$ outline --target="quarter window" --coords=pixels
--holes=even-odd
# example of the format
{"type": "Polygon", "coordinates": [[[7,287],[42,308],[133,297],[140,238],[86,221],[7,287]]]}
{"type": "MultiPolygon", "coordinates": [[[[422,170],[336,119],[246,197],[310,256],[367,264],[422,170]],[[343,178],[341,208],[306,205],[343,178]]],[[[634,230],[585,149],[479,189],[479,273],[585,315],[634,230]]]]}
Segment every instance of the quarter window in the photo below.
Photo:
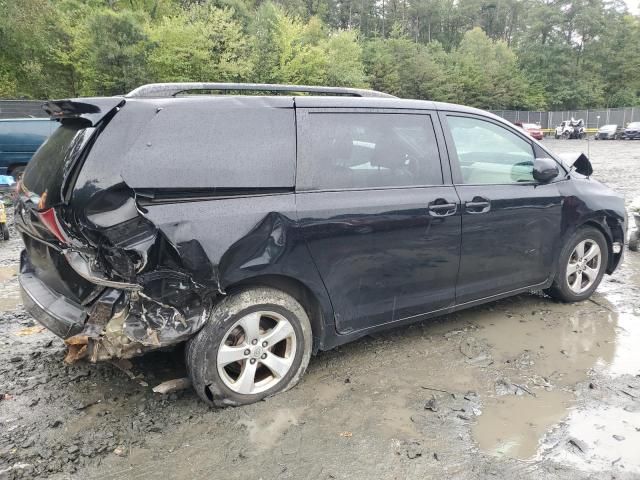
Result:
{"type": "Polygon", "coordinates": [[[533,167],[534,157],[532,145],[515,134],[504,128],[490,122],[468,117],[448,116],[447,120],[454,142],[462,174],[463,184],[504,184],[526,182],[533,182],[533,167]]]}
{"type": "Polygon", "coordinates": [[[432,185],[440,185],[443,181],[439,155],[430,115],[409,114],[335,113],[310,113],[312,176],[312,189],[372,188],[432,185]]]}

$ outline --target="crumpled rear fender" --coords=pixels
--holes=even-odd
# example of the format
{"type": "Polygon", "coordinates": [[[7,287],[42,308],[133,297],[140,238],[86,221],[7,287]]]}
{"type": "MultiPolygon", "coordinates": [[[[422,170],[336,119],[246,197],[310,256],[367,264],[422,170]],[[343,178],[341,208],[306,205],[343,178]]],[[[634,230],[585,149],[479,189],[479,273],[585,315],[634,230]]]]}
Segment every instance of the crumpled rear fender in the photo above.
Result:
{"type": "Polygon", "coordinates": [[[194,276],[207,285],[214,286],[223,294],[232,286],[271,276],[288,278],[300,283],[312,293],[320,308],[322,319],[314,330],[317,345],[322,346],[324,333],[334,328],[333,311],[327,292],[298,227],[295,205],[295,193],[263,196],[235,197],[205,201],[147,206],[145,215],[180,253],[184,265],[193,265],[194,276]]]}
{"type": "Polygon", "coordinates": [[[204,325],[214,303],[231,288],[239,284],[248,284],[253,279],[262,284],[269,278],[291,279],[311,293],[317,305],[313,305],[315,348],[322,348],[325,331],[333,332],[333,312],[327,292],[297,227],[294,194],[238,197],[175,203],[147,204],[139,208],[135,217],[129,212],[124,223],[92,229],[87,235],[97,247],[97,253],[91,267],[106,277],[140,288],[119,289],[103,281],[103,290],[90,308],[88,320],[82,332],[66,340],[70,350],[69,360],[86,357],[94,361],[112,358],[127,358],[151,349],[172,345],[189,339],[204,325]]]}

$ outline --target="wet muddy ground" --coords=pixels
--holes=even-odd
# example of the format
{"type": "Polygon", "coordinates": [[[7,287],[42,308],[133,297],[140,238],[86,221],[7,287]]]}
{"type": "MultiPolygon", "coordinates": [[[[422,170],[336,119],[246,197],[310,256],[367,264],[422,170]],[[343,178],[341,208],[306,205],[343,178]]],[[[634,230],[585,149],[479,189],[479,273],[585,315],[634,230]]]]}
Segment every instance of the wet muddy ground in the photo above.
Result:
{"type": "MultiPolygon", "coordinates": [[[[0,246],[0,478],[76,478],[303,479],[508,478],[531,479],[577,479],[640,478],[640,254],[627,251],[622,269],[605,279],[591,301],[570,305],[557,303],[537,293],[522,295],[409,327],[375,335],[312,358],[309,371],[297,388],[253,406],[215,410],[207,407],[189,390],[167,395],[154,394],[150,388],[164,380],[184,376],[181,351],[155,353],[135,361],[129,373],[110,364],[65,366],[63,342],[41,328],[22,310],[15,275],[20,244],[12,230],[13,240],[0,246]]],[[[589,148],[596,177],[625,193],[629,205],[640,193],[640,142],[591,142],[589,148]]],[[[578,151],[587,149],[586,142],[549,140],[547,144],[556,151],[578,151]]]]}

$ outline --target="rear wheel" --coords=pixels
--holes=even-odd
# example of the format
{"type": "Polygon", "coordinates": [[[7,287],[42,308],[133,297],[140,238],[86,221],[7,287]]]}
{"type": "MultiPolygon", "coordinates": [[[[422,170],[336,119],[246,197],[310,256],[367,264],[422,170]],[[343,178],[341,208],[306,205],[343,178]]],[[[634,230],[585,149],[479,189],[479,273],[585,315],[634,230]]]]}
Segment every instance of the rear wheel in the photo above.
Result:
{"type": "Polygon", "coordinates": [[[8,226],[6,223],[2,223],[1,225],[0,223],[0,237],[5,241],[9,241],[10,237],[8,226]]]}
{"type": "Polygon", "coordinates": [[[293,387],[300,379],[308,365],[312,346],[312,331],[306,311],[294,298],[282,291],[266,287],[249,289],[230,295],[214,307],[209,320],[203,329],[187,344],[186,363],[195,390],[205,402],[219,407],[249,404],[293,387]]]}
{"type": "Polygon", "coordinates": [[[604,274],[608,260],[608,252],[606,240],[600,231],[592,227],[586,227],[577,231],[567,243],[560,254],[556,277],[551,287],[544,292],[556,299],[567,302],[575,302],[585,300],[591,296],[598,286],[604,274]]]}

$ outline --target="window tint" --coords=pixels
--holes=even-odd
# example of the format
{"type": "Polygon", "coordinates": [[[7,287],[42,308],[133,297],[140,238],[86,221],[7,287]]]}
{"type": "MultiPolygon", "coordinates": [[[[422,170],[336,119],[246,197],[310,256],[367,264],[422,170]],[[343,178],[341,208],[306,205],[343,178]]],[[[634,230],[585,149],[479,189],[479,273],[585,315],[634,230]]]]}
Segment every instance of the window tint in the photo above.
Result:
{"type": "Polygon", "coordinates": [[[311,130],[312,188],[321,189],[346,188],[368,188],[402,186],[439,185],[443,182],[439,156],[430,115],[353,113],[311,113],[309,117],[311,130]]]}
{"type": "Polygon", "coordinates": [[[174,99],[147,124],[124,159],[121,176],[131,188],[185,188],[248,189],[293,187],[295,176],[295,117],[291,98],[264,99],[256,97],[202,98],[183,97],[174,99]],[[289,107],[278,109],[278,104],[289,107]]]}
{"type": "Polygon", "coordinates": [[[534,181],[533,176],[533,165],[534,157],[531,144],[504,128],[486,121],[467,117],[447,116],[448,123],[454,142],[462,172],[463,183],[472,184],[503,184],[534,181]]]}

